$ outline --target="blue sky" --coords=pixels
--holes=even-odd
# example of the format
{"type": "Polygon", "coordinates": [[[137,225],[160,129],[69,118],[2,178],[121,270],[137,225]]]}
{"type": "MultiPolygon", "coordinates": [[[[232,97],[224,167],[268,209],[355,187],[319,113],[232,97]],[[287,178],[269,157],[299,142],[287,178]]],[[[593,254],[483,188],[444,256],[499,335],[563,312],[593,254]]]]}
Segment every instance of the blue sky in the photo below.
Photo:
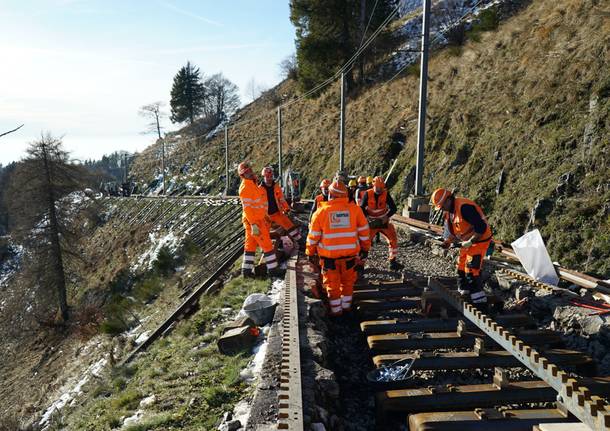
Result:
{"type": "Polygon", "coordinates": [[[77,159],[98,158],[115,150],[140,150],[153,141],[153,137],[140,135],[147,121],[137,115],[139,106],[156,101],[168,102],[173,76],[188,59],[196,64],[205,75],[221,72],[241,88],[243,102],[250,102],[245,89],[251,79],[269,88],[280,80],[278,63],[294,51],[294,29],[289,20],[288,0],[234,0],[225,2],[212,0],[0,0],[0,52],[3,56],[0,71],[0,133],[25,122],[24,129],[0,139],[0,164],[19,159],[27,145],[44,131],[64,138],[64,143],[77,159]]]}

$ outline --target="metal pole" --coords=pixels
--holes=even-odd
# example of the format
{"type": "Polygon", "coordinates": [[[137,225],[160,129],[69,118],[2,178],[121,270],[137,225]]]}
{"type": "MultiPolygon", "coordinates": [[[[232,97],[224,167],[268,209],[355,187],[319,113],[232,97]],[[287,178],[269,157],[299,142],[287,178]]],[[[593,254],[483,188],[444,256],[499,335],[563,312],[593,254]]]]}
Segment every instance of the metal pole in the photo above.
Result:
{"type": "Polygon", "coordinates": [[[127,155],[125,152],[124,157],[124,183],[127,183],[128,178],[127,161],[127,155]]]}
{"type": "Polygon", "coordinates": [[[278,107],[277,111],[277,115],[278,141],[278,180],[281,186],[282,184],[283,165],[282,162],[282,116],[281,107],[278,107]]]}
{"type": "Polygon", "coordinates": [[[228,127],[229,126],[225,125],[224,129],[224,133],[225,155],[225,196],[227,196],[229,192],[229,148],[228,131],[228,127]]]}
{"type": "Polygon", "coordinates": [[[343,72],[341,75],[341,88],[340,95],[341,99],[340,108],[340,134],[339,163],[339,170],[342,171],[344,170],[344,152],[345,130],[345,75],[343,72]]]}
{"type": "Polygon", "coordinates": [[[415,196],[422,196],[424,192],[423,185],[424,156],[425,142],[425,125],[427,101],[428,60],[429,42],[429,26],[430,20],[429,16],[430,8],[430,0],[423,0],[422,46],[420,80],[419,120],[418,125],[417,163],[416,169],[415,196]]]}
{"type": "Polygon", "coordinates": [[[162,168],[163,188],[163,195],[167,194],[166,193],[166,183],[165,164],[165,140],[163,137],[162,142],[162,168]]]}

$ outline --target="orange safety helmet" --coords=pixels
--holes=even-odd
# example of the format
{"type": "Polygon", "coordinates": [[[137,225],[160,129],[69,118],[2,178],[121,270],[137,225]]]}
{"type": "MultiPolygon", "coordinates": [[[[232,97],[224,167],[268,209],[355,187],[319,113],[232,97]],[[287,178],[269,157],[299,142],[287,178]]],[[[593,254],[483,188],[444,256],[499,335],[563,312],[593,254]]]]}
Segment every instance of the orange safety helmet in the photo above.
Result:
{"type": "Polygon", "coordinates": [[[238,173],[240,177],[247,173],[248,171],[252,172],[252,169],[250,165],[247,161],[243,161],[245,162],[241,162],[238,166],[238,173]]]}
{"type": "Polygon", "coordinates": [[[267,166],[262,169],[261,174],[264,177],[270,177],[272,180],[274,172],[272,167],[268,166],[267,166]]]}
{"type": "Polygon", "coordinates": [[[430,199],[430,203],[436,207],[436,209],[440,209],[445,201],[452,196],[452,192],[449,190],[442,188],[437,188],[432,194],[430,199]]]}
{"type": "Polygon", "coordinates": [[[383,181],[383,178],[379,177],[375,177],[373,180],[373,189],[377,195],[381,194],[385,188],[385,181],[383,181]]]}
{"type": "Polygon", "coordinates": [[[346,187],[343,182],[339,181],[335,181],[330,185],[329,189],[329,193],[330,197],[336,198],[347,197],[348,192],[346,187]]]}
{"type": "Polygon", "coordinates": [[[322,189],[326,189],[330,187],[331,183],[331,181],[327,179],[323,179],[321,182],[320,187],[322,189]]]}
{"type": "Polygon", "coordinates": [[[359,176],[357,180],[358,183],[361,184],[366,184],[366,177],[364,176],[359,176]]]}

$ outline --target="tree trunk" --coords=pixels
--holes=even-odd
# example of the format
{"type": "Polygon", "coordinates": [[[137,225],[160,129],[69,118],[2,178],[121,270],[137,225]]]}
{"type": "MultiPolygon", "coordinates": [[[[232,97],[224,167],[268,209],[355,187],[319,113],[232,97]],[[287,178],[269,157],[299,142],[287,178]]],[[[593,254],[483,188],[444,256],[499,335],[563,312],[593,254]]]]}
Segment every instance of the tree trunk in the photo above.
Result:
{"type": "Polygon", "coordinates": [[[54,191],[53,190],[51,168],[49,164],[49,157],[46,148],[43,147],[43,159],[45,171],[45,177],[47,189],[47,193],[49,217],[49,223],[51,250],[52,268],[54,283],[57,290],[59,311],[62,321],[66,322],[69,318],[69,314],[67,301],[66,284],[59,233],[59,225],[56,212],[54,191]]]}

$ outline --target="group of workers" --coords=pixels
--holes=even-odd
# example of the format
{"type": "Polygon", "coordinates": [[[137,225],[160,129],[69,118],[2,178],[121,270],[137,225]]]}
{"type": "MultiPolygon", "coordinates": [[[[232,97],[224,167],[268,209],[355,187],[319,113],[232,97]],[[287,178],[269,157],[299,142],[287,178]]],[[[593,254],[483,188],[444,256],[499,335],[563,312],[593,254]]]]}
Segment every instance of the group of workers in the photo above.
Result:
{"type": "MultiPolygon", "coordinates": [[[[362,177],[348,182],[345,174],[339,171],[333,180],[323,179],[320,185],[320,193],[315,198],[311,214],[305,252],[311,263],[320,268],[331,316],[338,316],[351,310],[353,290],[359,271],[363,269],[374,237],[380,233],[389,244],[389,268],[398,271],[404,267],[397,261],[398,247],[397,231],[389,219],[398,211],[382,177],[362,177]]],[[[249,163],[243,162],[237,167],[241,181],[239,194],[243,207],[243,223],[246,235],[242,271],[245,277],[253,276],[254,259],[257,246],[262,249],[268,274],[272,276],[281,275],[268,230],[273,222],[284,228],[295,242],[301,238],[299,228],[288,216],[290,207],[284,198],[280,187],[274,180],[271,167],[263,168],[260,184],[249,163]]],[[[455,196],[450,190],[440,188],[433,192],[430,202],[436,208],[444,212],[443,248],[458,246],[460,250],[457,263],[458,291],[463,295],[470,296],[471,302],[479,306],[485,305],[487,300],[482,287],[481,276],[483,261],[492,241],[492,232],[481,208],[472,200],[455,196]]]]}
{"type": "Polygon", "coordinates": [[[314,265],[321,268],[324,288],[328,298],[331,315],[337,316],[351,310],[353,287],[359,273],[364,267],[371,244],[371,240],[380,233],[389,243],[389,267],[393,270],[400,270],[403,266],[397,262],[398,240],[395,228],[389,219],[397,212],[396,206],[386,187],[383,177],[367,178],[363,176],[346,184],[346,175],[339,171],[332,182],[325,178],[320,185],[321,193],[315,198],[311,214],[306,249],[306,254],[314,265]]]}
{"type": "Polygon", "coordinates": [[[290,207],[284,198],[281,187],[274,179],[274,173],[271,167],[263,168],[260,183],[249,162],[241,162],[238,167],[238,173],[241,179],[239,190],[239,197],[243,206],[242,221],[245,231],[245,237],[244,252],[242,264],[242,276],[247,277],[254,277],[255,257],[257,247],[261,248],[268,275],[274,277],[282,276],[283,272],[279,267],[270,233],[271,223],[275,223],[283,228],[294,242],[298,242],[301,238],[300,228],[289,218],[290,207]]]}

